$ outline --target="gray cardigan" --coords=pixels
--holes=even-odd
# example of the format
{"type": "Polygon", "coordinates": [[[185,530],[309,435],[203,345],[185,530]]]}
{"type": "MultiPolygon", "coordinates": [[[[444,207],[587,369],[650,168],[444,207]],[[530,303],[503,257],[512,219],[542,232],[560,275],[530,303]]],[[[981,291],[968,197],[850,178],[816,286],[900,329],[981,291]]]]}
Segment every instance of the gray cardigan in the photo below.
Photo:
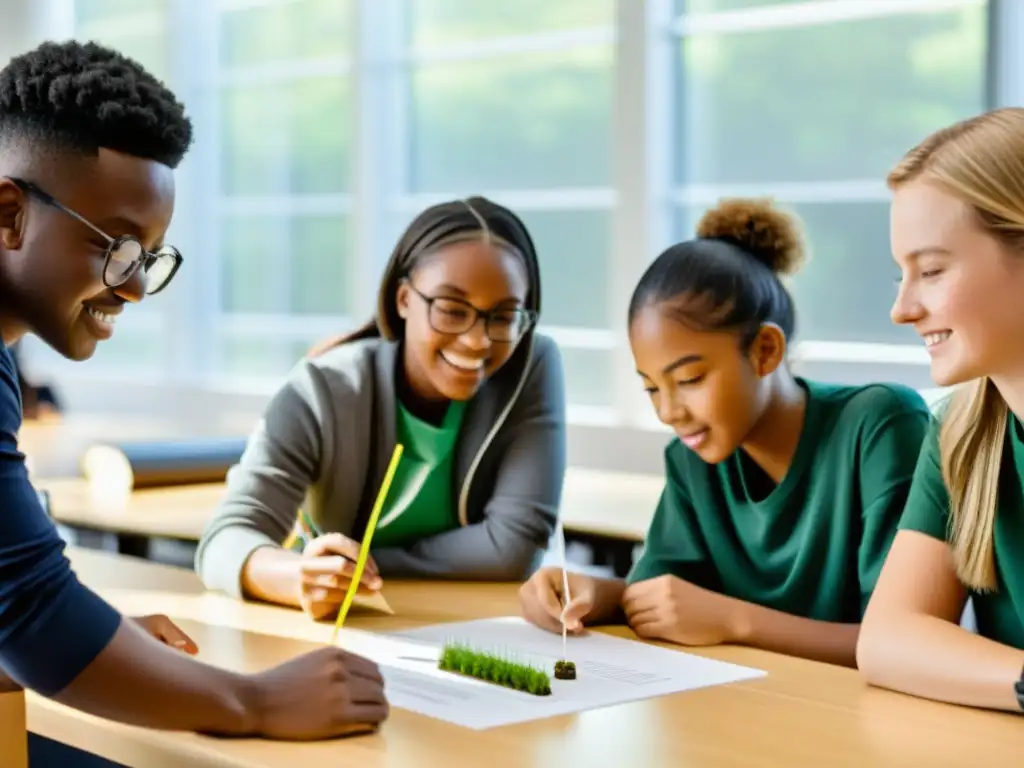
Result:
{"type": "MultiPolygon", "coordinates": [[[[279,546],[290,532],[302,504],[319,531],[339,532],[360,541],[395,445],[396,419],[395,365],[400,361],[398,343],[373,338],[350,342],[297,365],[282,388],[271,399],[238,464],[228,471],[226,493],[199,542],[194,565],[205,586],[241,597],[241,570],[252,551],[263,546],[279,546]]],[[[523,580],[538,566],[555,527],[566,464],[565,394],[561,354],[552,339],[536,333],[528,336],[506,364],[482,386],[467,407],[454,455],[459,528],[421,540],[408,548],[370,548],[382,576],[458,578],[488,580],[523,580]]]]}

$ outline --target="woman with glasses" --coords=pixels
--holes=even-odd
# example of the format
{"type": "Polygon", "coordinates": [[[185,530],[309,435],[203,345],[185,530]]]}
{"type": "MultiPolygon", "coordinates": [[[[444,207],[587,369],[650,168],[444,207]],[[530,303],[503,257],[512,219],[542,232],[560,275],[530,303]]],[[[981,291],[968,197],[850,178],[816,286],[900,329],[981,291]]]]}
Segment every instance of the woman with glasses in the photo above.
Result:
{"type": "Polygon", "coordinates": [[[379,589],[382,577],[401,576],[521,580],[537,567],[554,529],[565,466],[565,406],[561,356],[554,342],[534,331],[541,306],[538,258],[528,231],[515,213],[480,197],[435,205],[418,215],[398,241],[382,278],[375,320],[355,332],[320,346],[297,367],[270,403],[239,464],[228,474],[227,493],[199,543],[195,566],[207,586],[238,596],[300,607],[316,619],[337,611],[344,597],[363,534],[397,442],[405,450],[373,535],[371,557],[360,590],[379,589]]]}

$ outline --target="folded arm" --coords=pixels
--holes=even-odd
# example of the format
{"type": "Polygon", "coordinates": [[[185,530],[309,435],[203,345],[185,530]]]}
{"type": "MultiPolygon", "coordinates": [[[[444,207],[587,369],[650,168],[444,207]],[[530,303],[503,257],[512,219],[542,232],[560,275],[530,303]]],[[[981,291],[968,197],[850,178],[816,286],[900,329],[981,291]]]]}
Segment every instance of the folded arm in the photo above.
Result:
{"type": "Polygon", "coordinates": [[[736,601],[741,603],[737,625],[736,642],[772,652],[849,667],[855,667],[855,652],[860,624],[824,621],[791,614],[744,601],[736,601]]]}
{"type": "Polygon", "coordinates": [[[857,650],[858,665],[864,678],[871,684],[926,698],[969,706],[1020,712],[1013,687],[1024,668],[1024,652],[983,637],[959,625],[968,596],[954,569],[948,544],[942,540],[916,530],[901,530],[896,537],[863,622],[857,650]]]}
{"type": "Polygon", "coordinates": [[[864,678],[871,684],[926,698],[977,707],[1017,711],[1013,685],[1024,667],[1024,651],[1009,647],[969,631],[960,625],[968,593],[958,576],[947,539],[950,501],[941,472],[938,441],[939,422],[933,422],[919,455],[905,511],[864,616],[857,649],[858,666],[864,678]]]}
{"type": "MultiPolygon", "coordinates": [[[[649,610],[653,600],[663,615],[674,598],[659,593],[655,584],[663,576],[670,576],[677,580],[675,590],[680,601],[678,617],[679,623],[674,629],[666,626],[663,619],[658,631],[671,635],[675,630],[682,638],[697,637],[697,644],[704,644],[699,638],[716,637],[719,641],[736,643],[787,655],[846,666],[854,666],[857,637],[859,625],[812,619],[780,611],[724,594],[718,588],[716,575],[709,564],[692,560],[658,561],[648,558],[640,560],[630,578],[632,585],[648,584],[652,594],[639,598],[641,621],[650,620],[649,610]]],[[[629,622],[641,635],[648,630],[639,626],[635,615],[629,622]]],[[[673,588],[663,582],[662,589],[672,593],[673,588]]],[[[640,593],[640,589],[632,588],[626,593],[640,593]]]]}

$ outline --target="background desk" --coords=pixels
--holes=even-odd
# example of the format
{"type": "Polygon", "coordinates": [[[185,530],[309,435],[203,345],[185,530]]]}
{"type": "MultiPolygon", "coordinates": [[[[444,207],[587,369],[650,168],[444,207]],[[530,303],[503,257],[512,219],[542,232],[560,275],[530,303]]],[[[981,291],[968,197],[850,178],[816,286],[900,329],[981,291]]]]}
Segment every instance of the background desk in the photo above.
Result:
{"type": "MultiPolygon", "coordinates": [[[[255,740],[218,740],[190,734],[158,732],[114,724],[28,694],[28,721],[31,731],[132,766],[159,768],[184,765],[337,768],[488,766],[618,766],[634,761],[648,768],[698,766],[849,766],[853,767],[1017,765],[1024,746],[1024,733],[1018,716],[956,708],[865,687],[851,670],[739,648],[722,647],[694,652],[767,670],[766,678],[481,732],[470,731],[397,709],[378,735],[321,743],[284,743],[255,740]]],[[[227,668],[257,670],[329,641],[331,626],[313,623],[296,611],[239,602],[204,592],[193,574],[188,571],[97,552],[71,550],[72,560],[83,579],[129,613],[166,612],[198,641],[202,660],[227,668]]],[[[389,582],[386,594],[397,615],[390,617],[353,613],[352,627],[380,631],[517,612],[516,585],[389,582]]]]}
{"type": "MultiPolygon", "coordinates": [[[[79,477],[42,477],[34,480],[36,487],[50,494],[52,515],[56,521],[75,530],[97,531],[116,535],[119,553],[147,557],[151,540],[162,538],[194,543],[199,540],[224,491],[224,484],[218,483],[140,490],[123,499],[98,499],[93,497],[85,480],[79,477]]],[[[636,545],[642,542],[661,493],[663,482],[660,477],[570,468],[566,473],[562,503],[562,519],[568,540],[581,542],[593,549],[595,565],[609,566],[622,577],[628,571],[636,545]]]]}

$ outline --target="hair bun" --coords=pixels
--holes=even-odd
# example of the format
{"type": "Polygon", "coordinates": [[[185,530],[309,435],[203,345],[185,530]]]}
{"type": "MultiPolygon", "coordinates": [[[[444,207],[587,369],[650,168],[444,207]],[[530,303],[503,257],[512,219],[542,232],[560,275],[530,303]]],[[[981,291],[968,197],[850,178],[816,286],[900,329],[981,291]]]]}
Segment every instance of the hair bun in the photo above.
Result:
{"type": "Polygon", "coordinates": [[[722,200],[702,216],[697,226],[697,236],[701,238],[727,240],[745,250],[777,274],[793,274],[801,267],[805,259],[805,246],[800,226],[794,217],[780,209],[768,198],[737,198],[722,200]]]}

